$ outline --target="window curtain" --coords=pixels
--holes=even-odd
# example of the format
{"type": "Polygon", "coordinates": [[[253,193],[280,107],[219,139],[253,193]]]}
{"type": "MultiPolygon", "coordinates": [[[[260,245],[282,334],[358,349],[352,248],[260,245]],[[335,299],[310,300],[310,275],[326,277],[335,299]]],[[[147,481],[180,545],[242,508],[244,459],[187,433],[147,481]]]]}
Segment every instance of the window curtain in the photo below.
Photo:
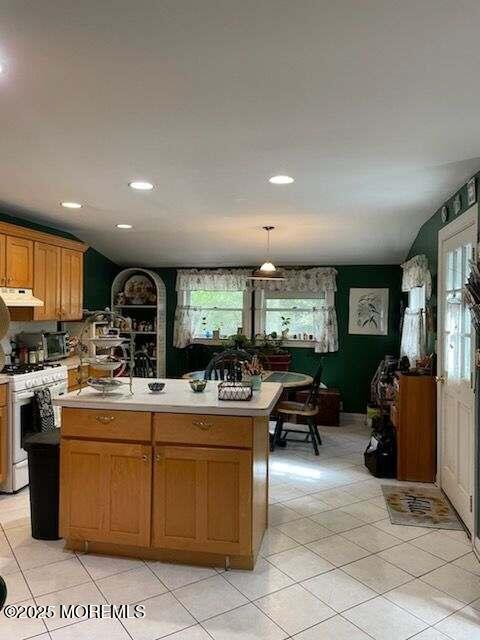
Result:
{"type": "Polygon", "coordinates": [[[412,288],[425,286],[426,301],[431,297],[432,287],[432,281],[427,258],[424,254],[415,256],[401,265],[403,270],[402,285],[402,292],[409,292],[412,288]]]}
{"type": "Polygon", "coordinates": [[[336,278],[337,272],[334,268],[328,267],[317,267],[306,269],[281,269],[286,280],[280,281],[254,281],[254,287],[258,289],[262,289],[266,292],[301,293],[318,294],[325,292],[336,292],[336,278]]]}
{"type": "Polygon", "coordinates": [[[413,366],[416,360],[424,356],[426,348],[426,339],[424,317],[424,311],[420,310],[412,311],[407,308],[404,315],[401,343],[401,356],[407,356],[413,366]]]}
{"type": "MultiPolygon", "coordinates": [[[[412,365],[415,365],[416,361],[424,356],[426,352],[425,309],[411,309],[407,307],[404,314],[402,331],[400,355],[408,357],[412,365]]],[[[402,285],[402,291],[408,292],[415,288],[425,286],[425,299],[427,300],[431,297],[432,283],[427,257],[423,254],[414,257],[401,265],[403,270],[402,285]]]]}
{"type": "Polygon", "coordinates": [[[331,306],[329,307],[319,308],[314,313],[314,328],[315,350],[316,353],[324,353],[338,351],[338,333],[337,318],[335,308],[331,306]]]}
{"type": "MultiPolygon", "coordinates": [[[[199,290],[218,291],[244,291],[248,284],[248,277],[251,272],[246,269],[182,269],[177,272],[176,291],[181,293],[199,290]]],[[[178,348],[184,348],[192,343],[196,330],[201,322],[202,311],[189,305],[177,304],[174,321],[174,328],[173,345],[178,348]]]]}
{"type": "MultiPolygon", "coordinates": [[[[337,271],[330,267],[317,267],[305,269],[281,269],[286,280],[280,281],[254,281],[254,288],[264,290],[266,294],[271,293],[287,293],[298,294],[300,298],[305,293],[313,295],[325,296],[327,300],[333,299],[333,295],[337,289],[336,284],[337,271]]],[[[313,330],[316,354],[338,351],[338,330],[336,310],[334,306],[327,306],[316,309],[314,313],[314,326],[313,330]]]]}

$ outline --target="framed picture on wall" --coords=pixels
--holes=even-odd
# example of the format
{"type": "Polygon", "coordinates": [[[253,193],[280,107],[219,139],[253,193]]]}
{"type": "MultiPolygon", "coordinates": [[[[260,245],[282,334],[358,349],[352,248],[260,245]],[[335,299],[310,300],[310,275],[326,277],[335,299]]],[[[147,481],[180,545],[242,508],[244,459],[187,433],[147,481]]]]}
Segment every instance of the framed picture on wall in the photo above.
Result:
{"type": "Polygon", "coordinates": [[[476,181],[475,177],[472,177],[467,183],[467,198],[468,206],[469,206],[473,205],[476,201],[476,181]]]}
{"type": "Polygon", "coordinates": [[[389,292],[387,288],[350,288],[349,303],[349,334],[370,335],[388,335],[388,296],[389,292]]]}
{"type": "Polygon", "coordinates": [[[461,196],[458,192],[455,196],[453,203],[454,213],[457,216],[460,212],[462,207],[461,196]]]}

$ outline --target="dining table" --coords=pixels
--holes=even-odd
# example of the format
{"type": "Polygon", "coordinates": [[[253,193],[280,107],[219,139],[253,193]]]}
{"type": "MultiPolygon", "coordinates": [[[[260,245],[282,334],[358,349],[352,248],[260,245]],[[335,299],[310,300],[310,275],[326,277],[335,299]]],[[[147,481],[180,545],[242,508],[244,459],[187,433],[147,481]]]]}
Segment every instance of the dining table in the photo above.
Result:
{"type": "MultiPolygon", "coordinates": [[[[266,382],[274,382],[282,384],[285,391],[293,391],[297,389],[305,388],[312,384],[313,378],[311,375],[304,373],[288,371],[284,371],[264,370],[262,376],[262,380],[266,382]]],[[[185,373],[181,378],[188,379],[204,379],[204,369],[185,373]]],[[[322,383],[321,388],[327,388],[322,383]]]]}

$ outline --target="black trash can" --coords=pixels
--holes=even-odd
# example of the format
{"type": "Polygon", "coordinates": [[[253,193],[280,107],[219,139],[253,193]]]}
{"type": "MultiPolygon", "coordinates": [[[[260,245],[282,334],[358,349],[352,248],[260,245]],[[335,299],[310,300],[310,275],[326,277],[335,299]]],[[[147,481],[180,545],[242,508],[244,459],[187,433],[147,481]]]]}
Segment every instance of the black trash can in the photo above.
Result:
{"type": "Polygon", "coordinates": [[[30,503],[32,538],[46,540],[56,540],[60,538],[59,533],[59,463],[60,441],[60,429],[37,433],[26,437],[23,445],[28,454],[29,483],[30,487],[30,503]]]}

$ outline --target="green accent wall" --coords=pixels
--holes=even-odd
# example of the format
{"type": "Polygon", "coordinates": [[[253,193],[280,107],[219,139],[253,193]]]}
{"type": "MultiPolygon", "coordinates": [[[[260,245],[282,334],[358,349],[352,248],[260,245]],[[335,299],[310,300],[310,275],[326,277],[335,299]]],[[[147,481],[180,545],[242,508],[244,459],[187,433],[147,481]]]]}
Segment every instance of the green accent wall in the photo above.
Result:
{"type": "Polygon", "coordinates": [[[84,255],[84,300],[83,304],[85,309],[94,310],[103,309],[111,306],[111,286],[115,277],[121,269],[116,264],[94,249],[90,247],[84,255]]]}
{"type": "MultiPolygon", "coordinates": [[[[102,309],[110,305],[111,285],[115,276],[121,270],[116,264],[93,248],[89,248],[84,255],[84,299],[83,304],[84,308],[91,310],[102,309]]],[[[0,213],[0,220],[9,223],[47,233],[74,240],[78,240],[78,238],[67,232],[43,225],[37,223],[27,219],[17,217],[7,213],[0,213]]]]}
{"type": "MultiPolygon", "coordinates": [[[[432,275],[432,290],[435,295],[435,302],[436,304],[437,281],[438,239],[438,234],[439,230],[470,208],[467,202],[467,187],[465,183],[460,189],[447,200],[442,205],[421,227],[408,253],[408,259],[419,254],[425,254],[428,258],[430,270],[432,275]],[[461,197],[462,207],[460,213],[455,217],[454,212],[453,203],[456,193],[460,193],[461,197]],[[447,221],[443,223],[441,217],[441,210],[444,205],[448,206],[449,213],[447,221]]],[[[480,187],[480,172],[475,174],[477,187],[477,195],[480,187]]]]}
{"type": "MultiPolygon", "coordinates": [[[[379,363],[387,353],[398,357],[400,340],[399,331],[399,317],[401,270],[398,265],[377,265],[373,266],[338,266],[336,304],[339,334],[339,352],[324,354],[324,379],[327,386],[340,388],[344,410],[348,412],[365,412],[369,394],[369,385],[379,363]],[[387,336],[374,336],[348,335],[349,291],[351,287],[383,287],[389,289],[389,331],[387,336]]],[[[184,372],[203,368],[214,352],[220,348],[201,345],[193,345],[184,349],[177,349],[172,346],[174,314],[177,300],[175,288],[176,268],[161,269],[149,267],[162,278],[166,286],[167,302],[167,375],[171,377],[180,377],[184,372]]],[[[314,374],[323,354],[316,354],[312,348],[290,348],[292,355],[292,370],[314,374]]]]}

